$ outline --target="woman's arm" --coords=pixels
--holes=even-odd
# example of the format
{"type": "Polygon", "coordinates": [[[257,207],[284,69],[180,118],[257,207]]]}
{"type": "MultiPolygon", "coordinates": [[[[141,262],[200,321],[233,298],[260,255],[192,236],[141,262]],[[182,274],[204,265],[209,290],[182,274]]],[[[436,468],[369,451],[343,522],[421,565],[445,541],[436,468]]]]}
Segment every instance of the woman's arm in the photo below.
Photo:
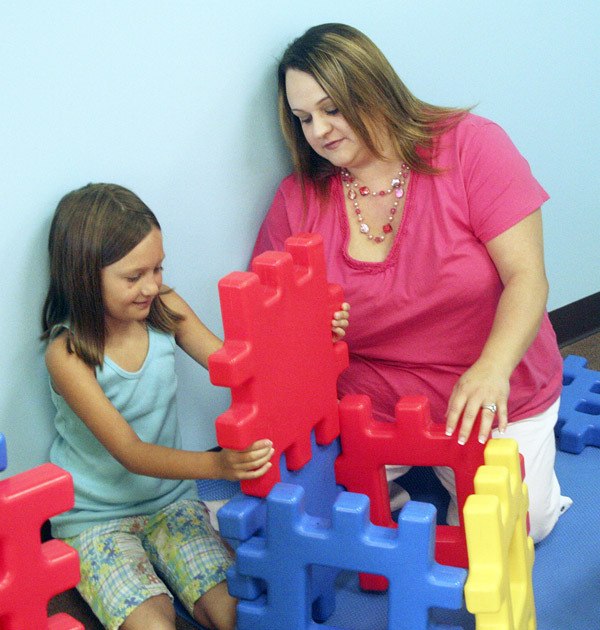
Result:
{"type": "Polygon", "coordinates": [[[545,310],[548,293],[548,285],[544,265],[541,209],[538,209],[506,231],[488,242],[485,246],[497,269],[504,287],[497,308],[491,331],[478,359],[460,378],[454,388],[448,404],[446,428],[448,435],[452,435],[462,415],[458,439],[459,443],[464,443],[468,439],[477,414],[482,411],[481,427],[478,438],[482,443],[488,438],[494,417],[492,412],[481,407],[485,404],[496,404],[499,430],[503,431],[507,424],[507,402],[509,394],[509,378],[537,334],[545,310]]]}
{"type": "Polygon", "coordinates": [[[269,460],[273,454],[272,443],[267,440],[260,440],[244,451],[197,452],[184,450],[143,442],[105,395],[98,383],[93,369],[87,365],[76,355],[67,351],[66,336],[62,335],[50,344],[46,353],[46,363],[55,389],[113,457],[132,473],[167,479],[197,479],[201,478],[239,480],[261,477],[271,466],[269,460]]]}

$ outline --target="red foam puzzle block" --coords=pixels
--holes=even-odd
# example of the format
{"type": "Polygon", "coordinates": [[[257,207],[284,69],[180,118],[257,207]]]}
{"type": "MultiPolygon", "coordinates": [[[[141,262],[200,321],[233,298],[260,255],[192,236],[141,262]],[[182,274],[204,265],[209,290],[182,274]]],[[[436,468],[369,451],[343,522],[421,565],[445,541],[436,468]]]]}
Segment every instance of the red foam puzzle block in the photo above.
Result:
{"type": "Polygon", "coordinates": [[[54,540],[42,543],[40,533],[42,525],[48,518],[72,508],[74,504],[74,495],[72,479],[69,473],[52,464],[44,464],[36,468],[13,476],[0,482],[0,614],[3,630],[43,629],[62,630],[83,630],[83,625],[64,614],[47,617],[47,605],[51,597],[76,585],[80,579],[78,553],[62,541],[54,540]]]}
{"type": "Polygon", "coordinates": [[[312,234],[302,234],[286,239],[285,252],[265,252],[254,259],[251,272],[233,272],[220,281],[219,290],[224,331],[224,346],[209,357],[209,373],[212,384],[231,387],[232,406],[216,420],[217,441],[221,447],[242,450],[257,440],[267,438],[273,441],[275,452],[272,458],[273,467],[260,479],[243,481],[241,485],[243,493],[263,498],[280,479],[279,460],[284,452],[289,470],[298,470],[311,459],[310,435],[314,429],[318,445],[329,444],[339,433],[337,378],[348,363],[348,351],[345,342],[332,343],[331,318],[344,300],[341,287],[327,283],[322,237],[312,234]]]}
{"type": "Polygon", "coordinates": [[[48,630],[85,630],[83,625],[81,623],[65,613],[57,613],[48,619],[48,630]]]}
{"type": "MultiPolygon", "coordinates": [[[[402,397],[398,402],[395,409],[396,422],[384,422],[373,419],[370,398],[362,395],[348,395],[340,402],[340,427],[342,453],[335,462],[336,480],[350,491],[367,494],[371,501],[371,519],[374,524],[389,527],[397,527],[390,514],[389,496],[384,465],[435,466],[448,466],[454,470],[460,521],[460,526],[437,526],[436,531],[436,561],[442,564],[460,567],[468,567],[468,560],[462,510],[467,497],[474,492],[474,477],[478,467],[484,463],[484,445],[477,442],[479,418],[466,445],[459,445],[456,437],[445,436],[445,425],[431,422],[428,400],[423,396],[402,397]]],[[[383,590],[388,585],[384,579],[376,576],[361,576],[361,586],[370,590],[383,590]]]]}

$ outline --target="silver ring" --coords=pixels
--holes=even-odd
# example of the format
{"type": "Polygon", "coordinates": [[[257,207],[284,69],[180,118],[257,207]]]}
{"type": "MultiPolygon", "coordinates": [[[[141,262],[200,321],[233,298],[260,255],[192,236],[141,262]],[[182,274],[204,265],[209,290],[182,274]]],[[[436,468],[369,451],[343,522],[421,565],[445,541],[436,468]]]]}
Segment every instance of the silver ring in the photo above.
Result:
{"type": "Polygon", "coordinates": [[[490,411],[494,414],[497,412],[497,405],[494,403],[490,403],[488,404],[484,404],[480,407],[483,409],[486,409],[490,411]]]}

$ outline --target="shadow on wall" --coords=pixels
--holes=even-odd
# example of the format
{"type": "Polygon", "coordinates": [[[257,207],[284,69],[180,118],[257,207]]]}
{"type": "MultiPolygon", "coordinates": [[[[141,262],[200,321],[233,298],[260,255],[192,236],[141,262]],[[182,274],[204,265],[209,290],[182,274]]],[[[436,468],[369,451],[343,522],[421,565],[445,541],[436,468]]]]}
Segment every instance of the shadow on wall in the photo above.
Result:
{"type": "Polygon", "coordinates": [[[47,282],[40,283],[40,276],[46,278],[48,273],[47,244],[50,216],[43,221],[30,243],[25,257],[26,263],[16,268],[21,277],[17,282],[19,290],[16,300],[18,304],[18,313],[25,313],[25,317],[18,322],[18,326],[25,334],[11,338],[18,340],[20,344],[9,343],[5,345],[6,365],[10,366],[10,374],[5,375],[0,397],[0,429],[7,438],[8,460],[7,475],[13,475],[48,460],[48,451],[55,433],[53,421],[54,411],[49,392],[48,377],[44,361],[45,344],[38,339],[41,332],[40,318],[47,282]],[[28,453],[27,461],[21,461],[13,454],[28,453]]]}

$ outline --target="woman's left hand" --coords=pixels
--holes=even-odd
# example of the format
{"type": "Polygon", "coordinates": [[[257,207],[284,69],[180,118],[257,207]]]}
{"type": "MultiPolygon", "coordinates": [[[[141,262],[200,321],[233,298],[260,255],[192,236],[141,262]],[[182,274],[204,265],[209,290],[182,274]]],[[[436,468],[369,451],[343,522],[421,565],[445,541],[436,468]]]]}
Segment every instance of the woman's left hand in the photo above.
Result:
{"type": "Polygon", "coordinates": [[[485,443],[489,436],[495,416],[498,416],[498,428],[501,433],[505,430],[508,422],[507,413],[507,404],[510,388],[508,378],[504,375],[494,366],[479,360],[472,365],[459,379],[454,387],[450,397],[446,414],[446,434],[452,436],[462,416],[458,436],[458,444],[464,444],[469,439],[476,417],[481,411],[481,421],[478,438],[479,442],[485,443]]]}
{"type": "Polygon", "coordinates": [[[349,325],[349,317],[350,305],[347,303],[342,303],[341,310],[335,312],[332,321],[332,328],[333,342],[338,341],[344,337],[346,332],[346,329],[349,325]]]}
{"type": "Polygon", "coordinates": [[[538,209],[499,235],[488,241],[485,245],[499,275],[504,288],[499,300],[491,331],[478,359],[458,380],[451,394],[446,414],[446,433],[452,436],[462,416],[458,437],[459,444],[464,444],[470,436],[477,415],[481,410],[481,425],[478,438],[483,444],[489,436],[494,417],[498,416],[498,430],[503,433],[507,426],[507,402],[510,388],[509,379],[512,372],[519,363],[538,332],[543,316],[548,293],[548,287],[543,261],[542,212],[538,209]]]}

